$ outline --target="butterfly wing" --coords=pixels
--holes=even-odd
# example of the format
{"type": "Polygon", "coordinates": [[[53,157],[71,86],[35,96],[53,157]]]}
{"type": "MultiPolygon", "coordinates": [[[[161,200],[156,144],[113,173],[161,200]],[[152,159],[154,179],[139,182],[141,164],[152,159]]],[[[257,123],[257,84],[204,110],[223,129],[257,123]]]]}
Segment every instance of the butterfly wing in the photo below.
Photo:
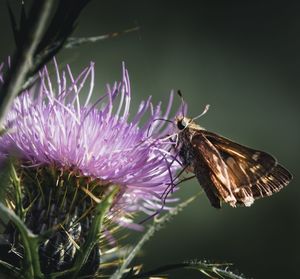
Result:
{"type": "Polygon", "coordinates": [[[214,133],[202,130],[200,135],[196,133],[191,140],[194,148],[198,149],[207,165],[211,171],[210,178],[215,187],[220,198],[232,206],[239,204],[249,206],[258,198],[271,195],[280,190],[290,182],[292,176],[285,168],[278,164],[274,157],[267,153],[249,148],[231,141],[214,133]]]}
{"type": "Polygon", "coordinates": [[[213,207],[220,208],[220,199],[232,205],[236,204],[236,199],[232,191],[233,186],[230,182],[229,170],[227,166],[216,147],[205,137],[201,133],[194,133],[194,134],[191,140],[192,147],[195,159],[193,165],[193,170],[200,184],[203,188],[213,207]]]}

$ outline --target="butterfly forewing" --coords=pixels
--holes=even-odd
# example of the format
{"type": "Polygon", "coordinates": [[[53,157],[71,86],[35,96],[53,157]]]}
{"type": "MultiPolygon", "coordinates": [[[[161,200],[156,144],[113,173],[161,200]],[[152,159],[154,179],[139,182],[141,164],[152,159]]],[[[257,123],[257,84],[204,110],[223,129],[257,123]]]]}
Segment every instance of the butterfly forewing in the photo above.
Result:
{"type": "Polygon", "coordinates": [[[230,197],[232,197],[230,188],[225,185],[229,185],[229,178],[226,165],[222,159],[219,153],[215,147],[202,135],[198,134],[193,137],[191,141],[191,147],[193,150],[193,158],[194,158],[192,163],[194,172],[199,182],[203,188],[213,207],[220,208],[220,199],[229,202],[230,197]]]}
{"type": "Polygon", "coordinates": [[[267,153],[246,147],[231,141],[216,134],[202,130],[200,132],[202,139],[202,143],[196,132],[192,139],[193,147],[199,150],[211,171],[211,179],[216,187],[219,197],[232,206],[239,204],[250,206],[256,198],[268,196],[275,192],[277,192],[289,183],[293,176],[283,167],[279,165],[274,157],[267,153]]]}
{"type": "Polygon", "coordinates": [[[220,154],[222,158],[231,171],[235,173],[235,175],[239,181],[240,186],[248,186],[248,185],[256,182],[260,178],[270,172],[277,164],[276,158],[265,152],[256,150],[236,143],[218,135],[207,131],[203,131],[204,136],[216,147],[220,154]],[[244,185],[242,184],[244,181],[244,185]]]}
{"type": "MultiPolygon", "coordinates": [[[[238,186],[230,175],[230,170],[217,148],[200,132],[194,135],[191,140],[195,155],[195,162],[193,162],[195,175],[200,183],[203,187],[206,192],[208,187],[212,188],[214,193],[220,199],[233,206],[235,206],[237,201],[234,195],[235,190],[238,189],[238,186]],[[197,162],[203,161],[202,165],[197,162]]],[[[215,207],[219,207],[212,204],[212,198],[209,197],[211,204],[215,207]]]]}

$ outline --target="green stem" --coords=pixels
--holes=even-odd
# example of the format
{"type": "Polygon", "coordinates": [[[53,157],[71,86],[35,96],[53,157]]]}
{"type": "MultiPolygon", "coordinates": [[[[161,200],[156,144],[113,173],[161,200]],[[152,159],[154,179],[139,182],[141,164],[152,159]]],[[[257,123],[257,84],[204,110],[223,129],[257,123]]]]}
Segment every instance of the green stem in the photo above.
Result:
{"type": "Polygon", "coordinates": [[[112,279],[121,279],[126,271],[129,265],[143,246],[154,234],[157,231],[164,227],[164,225],[172,219],[172,217],[176,215],[181,211],[188,205],[197,197],[195,196],[181,203],[164,215],[159,219],[154,219],[153,223],[148,229],[129,254],[123,262],[119,269],[115,271],[115,273],[109,278],[112,279]]]}
{"type": "Polygon", "coordinates": [[[7,76],[4,78],[5,82],[1,90],[0,99],[0,127],[2,127],[7,113],[12,105],[14,99],[19,93],[21,89],[29,74],[33,68],[33,62],[35,53],[44,33],[46,28],[46,24],[51,14],[52,7],[55,1],[53,0],[35,0],[30,11],[29,16],[37,19],[32,24],[28,30],[27,35],[27,39],[21,49],[17,49],[13,62],[13,64],[7,76]]]}
{"type": "Polygon", "coordinates": [[[24,250],[24,256],[23,260],[24,266],[23,265],[24,271],[24,278],[29,279],[35,278],[36,279],[41,278],[45,278],[41,272],[39,259],[38,248],[39,240],[38,236],[32,233],[26,226],[18,216],[10,209],[5,206],[0,202],[0,213],[4,215],[4,216],[8,216],[11,221],[12,221],[19,231],[24,250]]]}

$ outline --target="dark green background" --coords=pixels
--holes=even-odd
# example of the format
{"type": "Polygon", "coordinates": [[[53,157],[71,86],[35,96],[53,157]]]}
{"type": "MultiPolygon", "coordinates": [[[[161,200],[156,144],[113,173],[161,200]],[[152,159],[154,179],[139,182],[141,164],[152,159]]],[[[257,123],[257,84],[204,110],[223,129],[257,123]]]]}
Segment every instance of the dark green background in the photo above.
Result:
{"type": "MultiPolygon", "coordinates": [[[[78,36],[93,36],[126,29],[139,24],[141,31],[60,53],[59,62],[68,63],[78,71],[91,60],[96,62],[96,92],[102,93],[106,83],[120,78],[121,62],[125,61],[130,73],[133,99],[132,107],[136,110],[138,102],[152,94],[156,103],[160,100],[166,102],[170,89],[181,89],[189,106],[189,115],[194,116],[202,112],[206,103],[212,104],[207,115],[199,120],[201,126],[242,143],[274,154],[295,176],[293,182],[279,194],[256,202],[251,208],[232,209],[227,206],[218,211],[211,207],[204,194],[178,216],[146,245],[141,260],[148,269],[160,265],[190,259],[205,259],[220,262],[233,262],[237,268],[247,276],[255,278],[295,278],[299,277],[300,251],[300,231],[299,220],[300,214],[299,165],[300,135],[299,123],[300,117],[300,6],[292,2],[276,4],[271,2],[219,1],[178,2],[168,1],[99,1],[93,0],[82,15],[75,33],[78,36]]],[[[1,40],[0,49],[1,61],[13,51],[13,40],[4,0],[0,0],[0,20],[1,40]]],[[[198,183],[194,180],[183,185],[178,194],[184,199],[193,195],[201,189],[198,183]]],[[[199,273],[185,272],[172,272],[171,278],[200,278],[199,273]]],[[[17,6],[20,1],[10,1],[17,6]]],[[[176,106],[180,103],[176,98],[176,106]]]]}

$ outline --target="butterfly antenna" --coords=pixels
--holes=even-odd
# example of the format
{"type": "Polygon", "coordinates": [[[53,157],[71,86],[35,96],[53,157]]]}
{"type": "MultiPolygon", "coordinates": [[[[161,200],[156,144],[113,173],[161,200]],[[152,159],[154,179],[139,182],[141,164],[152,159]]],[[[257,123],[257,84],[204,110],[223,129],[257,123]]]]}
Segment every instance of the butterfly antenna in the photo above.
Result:
{"type": "Polygon", "coordinates": [[[210,107],[210,106],[211,105],[207,104],[204,109],[203,112],[199,115],[193,118],[192,117],[192,121],[193,121],[201,117],[206,114],[210,107]]]}
{"type": "Polygon", "coordinates": [[[185,108],[185,104],[182,93],[181,94],[181,90],[177,90],[177,93],[181,99],[181,106],[182,112],[182,116],[185,117],[185,110],[184,112],[185,108]]]}
{"type": "Polygon", "coordinates": [[[153,120],[150,124],[147,130],[147,137],[149,136],[150,132],[150,130],[152,126],[155,121],[163,121],[168,122],[174,125],[175,127],[175,123],[172,121],[168,119],[160,118],[155,118],[157,119],[153,119],[153,120]]]}

